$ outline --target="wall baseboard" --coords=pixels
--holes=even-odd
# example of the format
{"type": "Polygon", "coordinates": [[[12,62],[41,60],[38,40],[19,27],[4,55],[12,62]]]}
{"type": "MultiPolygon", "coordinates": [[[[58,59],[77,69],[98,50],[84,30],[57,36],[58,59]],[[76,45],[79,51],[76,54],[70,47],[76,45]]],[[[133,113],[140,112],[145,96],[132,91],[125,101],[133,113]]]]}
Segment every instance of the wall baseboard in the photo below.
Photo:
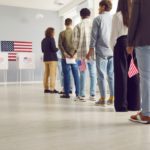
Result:
{"type": "Polygon", "coordinates": [[[3,82],[0,82],[0,85],[13,85],[26,84],[42,84],[44,82],[42,81],[22,81],[20,82],[5,82],[7,83],[3,82]]]}

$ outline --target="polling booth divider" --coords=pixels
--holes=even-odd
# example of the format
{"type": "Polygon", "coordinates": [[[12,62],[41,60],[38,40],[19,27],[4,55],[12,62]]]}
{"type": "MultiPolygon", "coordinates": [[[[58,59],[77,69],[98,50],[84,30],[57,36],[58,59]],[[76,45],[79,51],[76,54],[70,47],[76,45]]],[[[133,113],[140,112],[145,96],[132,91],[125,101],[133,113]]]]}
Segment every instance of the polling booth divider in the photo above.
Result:
{"type": "Polygon", "coordinates": [[[20,84],[22,83],[22,71],[27,70],[29,70],[29,74],[32,82],[33,81],[34,81],[35,76],[34,78],[35,64],[35,54],[33,53],[29,53],[25,52],[27,53],[18,53],[17,56],[17,62],[18,68],[17,79],[20,84]]]}
{"type": "Polygon", "coordinates": [[[7,83],[7,78],[8,64],[8,53],[0,53],[0,71],[3,72],[3,81],[6,86],[7,83]]]}

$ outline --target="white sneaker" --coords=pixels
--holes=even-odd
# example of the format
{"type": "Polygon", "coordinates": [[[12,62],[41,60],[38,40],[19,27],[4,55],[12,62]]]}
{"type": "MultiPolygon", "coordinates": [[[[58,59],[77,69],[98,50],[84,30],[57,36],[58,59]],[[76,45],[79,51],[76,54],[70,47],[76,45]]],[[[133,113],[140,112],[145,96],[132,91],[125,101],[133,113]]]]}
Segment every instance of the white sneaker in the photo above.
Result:
{"type": "Polygon", "coordinates": [[[90,96],[89,99],[91,101],[96,101],[96,97],[94,96],[90,96]]]}
{"type": "Polygon", "coordinates": [[[85,102],[87,101],[85,99],[87,98],[85,96],[81,96],[79,97],[80,101],[85,102]]]}
{"type": "Polygon", "coordinates": [[[80,99],[79,95],[78,97],[77,95],[74,99],[74,101],[79,101],[80,99]]]}

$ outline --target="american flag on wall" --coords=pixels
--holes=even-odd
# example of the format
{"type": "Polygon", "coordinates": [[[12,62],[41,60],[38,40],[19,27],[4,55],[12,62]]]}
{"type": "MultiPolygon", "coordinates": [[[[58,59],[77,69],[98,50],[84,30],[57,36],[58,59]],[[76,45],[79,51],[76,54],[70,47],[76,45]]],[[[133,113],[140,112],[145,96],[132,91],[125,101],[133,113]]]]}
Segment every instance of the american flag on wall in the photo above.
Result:
{"type": "Polygon", "coordinates": [[[7,52],[8,54],[8,60],[11,61],[16,61],[16,59],[17,53],[22,52],[32,52],[32,42],[20,41],[1,41],[1,52],[7,52]]]}

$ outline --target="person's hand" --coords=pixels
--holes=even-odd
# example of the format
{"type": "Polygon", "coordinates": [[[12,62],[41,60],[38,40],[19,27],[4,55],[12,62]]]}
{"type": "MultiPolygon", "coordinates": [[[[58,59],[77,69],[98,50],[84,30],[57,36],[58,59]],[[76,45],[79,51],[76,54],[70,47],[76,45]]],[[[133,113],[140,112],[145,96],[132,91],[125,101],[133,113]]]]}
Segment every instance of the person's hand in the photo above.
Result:
{"type": "Polygon", "coordinates": [[[71,58],[77,59],[77,54],[76,54],[71,58]]]}
{"type": "Polygon", "coordinates": [[[70,55],[69,55],[65,52],[64,54],[65,58],[71,58],[70,55]]]}
{"type": "Polygon", "coordinates": [[[133,53],[134,47],[127,47],[127,49],[126,49],[128,54],[132,54],[133,53]]]}
{"type": "Polygon", "coordinates": [[[91,54],[87,53],[86,58],[88,61],[90,59],[90,55],[91,54]]]}

